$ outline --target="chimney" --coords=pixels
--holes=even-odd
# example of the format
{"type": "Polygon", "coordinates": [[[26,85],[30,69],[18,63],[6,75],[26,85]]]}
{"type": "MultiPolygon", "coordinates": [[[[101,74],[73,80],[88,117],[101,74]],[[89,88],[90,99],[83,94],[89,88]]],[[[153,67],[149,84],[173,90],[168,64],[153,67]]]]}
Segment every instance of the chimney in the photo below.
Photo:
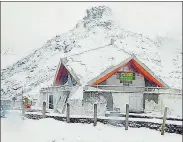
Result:
{"type": "Polygon", "coordinates": [[[114,39],[111,39],[111,45],[115,44],[114,43],[114,39]]]}

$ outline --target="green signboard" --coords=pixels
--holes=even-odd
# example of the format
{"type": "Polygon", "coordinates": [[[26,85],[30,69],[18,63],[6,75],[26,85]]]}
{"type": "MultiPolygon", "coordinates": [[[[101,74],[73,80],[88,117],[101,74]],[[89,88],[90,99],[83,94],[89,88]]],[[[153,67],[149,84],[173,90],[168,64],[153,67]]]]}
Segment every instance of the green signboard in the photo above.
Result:
{"type": "Polygon", "coordinates": [[[135,73],[131,72],[121,72],[120,75],[119,79],[121,80],[119,81],[130,81],[135,80],[135,73]]]}

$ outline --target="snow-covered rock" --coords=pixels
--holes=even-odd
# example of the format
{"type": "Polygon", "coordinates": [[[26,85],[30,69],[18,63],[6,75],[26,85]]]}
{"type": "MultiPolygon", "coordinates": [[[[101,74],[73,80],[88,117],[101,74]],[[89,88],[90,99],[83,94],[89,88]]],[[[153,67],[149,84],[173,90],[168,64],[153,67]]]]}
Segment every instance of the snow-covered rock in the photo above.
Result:
{"type": "MultiPolygon", "coordinates": [[[[158,37],[155,39],[151,39],[141,34],[135,33],[130,31],[126,31],[117,24],[113,18],[111,8],[103,6],[99,6],[86,10],[87,15],[77,23],[75,27],[71,30],[66,33],[61,34],[54,37],[47,41],[45,45],[31,53],[27,56],[10,66],[5,69],[1,69],[1,95],[7,97],[20,96],[23,89],[24,94],[28,94],[33,97],[39,93],[40,88],[45,87],[52,85],[60,59],[75,54],[107,45],[111,42],[111,38],[114,39],[115,45],[127,52],[131,54],[134,54],[141,60],[150,68],[154,68],[159,74],[157,74],[160,78],[166,82],[170,87],[177,88],[182,88],[182,51],[181,46],[178,42],[168,38],[164,37],[158,37]]],[[[6,62],[5,60],[2,62],[6,62]]]]}

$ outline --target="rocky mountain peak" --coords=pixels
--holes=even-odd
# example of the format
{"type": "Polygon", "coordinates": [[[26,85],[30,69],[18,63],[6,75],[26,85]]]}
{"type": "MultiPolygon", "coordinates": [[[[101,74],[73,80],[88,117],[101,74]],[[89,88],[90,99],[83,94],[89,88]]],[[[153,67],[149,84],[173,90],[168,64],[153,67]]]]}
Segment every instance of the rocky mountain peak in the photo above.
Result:
{"type": "Polygon", "coordinates": [[[86,10],[87,15],[82,19],[87,20],[93,20],[100,19],[104,17],[111,17],[112,15],[112,11],[109,7],[105,6],[99,6],[97,7],[93,7],[89,9],[86,10]]]}
{"type": "Polygon", "coordinates": [[[81,27],[88,28],[86,29],[91,29],[95,27],[101,27],[108,28],[113,24],[113,20],[112,11],[109,7],[105,6],[96,6],[98,7],[93,7],[89,9],[86,10],[86,15],[81,21],[80,20],[76,26],[76,28],[81,27]]]}

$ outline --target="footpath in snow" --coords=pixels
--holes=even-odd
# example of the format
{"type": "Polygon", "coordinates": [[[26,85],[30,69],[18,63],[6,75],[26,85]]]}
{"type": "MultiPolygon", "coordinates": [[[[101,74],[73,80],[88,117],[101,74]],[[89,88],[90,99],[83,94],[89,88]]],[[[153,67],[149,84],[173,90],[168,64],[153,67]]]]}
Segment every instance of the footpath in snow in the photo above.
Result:
{"type": "Polygon", "coordinates": [[[182,135],[166,133],[162,136],[159,131],[152,130],[145,128],[130,128],[126,131],[123,127],[115,127],[110,125],[106,125],[99,123],[94,128],[92,124],[67,123],[61,121],[57,121],[53,119],[49,118],[37,120],[28,119],[24,120],[21,120],[20,114],[16,112],[9,113],[7,118],[1,118],[1,142],[58,142],[155,142],[153,141],[160,142],[174,142],[172,141],[181,142],[182,140],[182,135]]]}

